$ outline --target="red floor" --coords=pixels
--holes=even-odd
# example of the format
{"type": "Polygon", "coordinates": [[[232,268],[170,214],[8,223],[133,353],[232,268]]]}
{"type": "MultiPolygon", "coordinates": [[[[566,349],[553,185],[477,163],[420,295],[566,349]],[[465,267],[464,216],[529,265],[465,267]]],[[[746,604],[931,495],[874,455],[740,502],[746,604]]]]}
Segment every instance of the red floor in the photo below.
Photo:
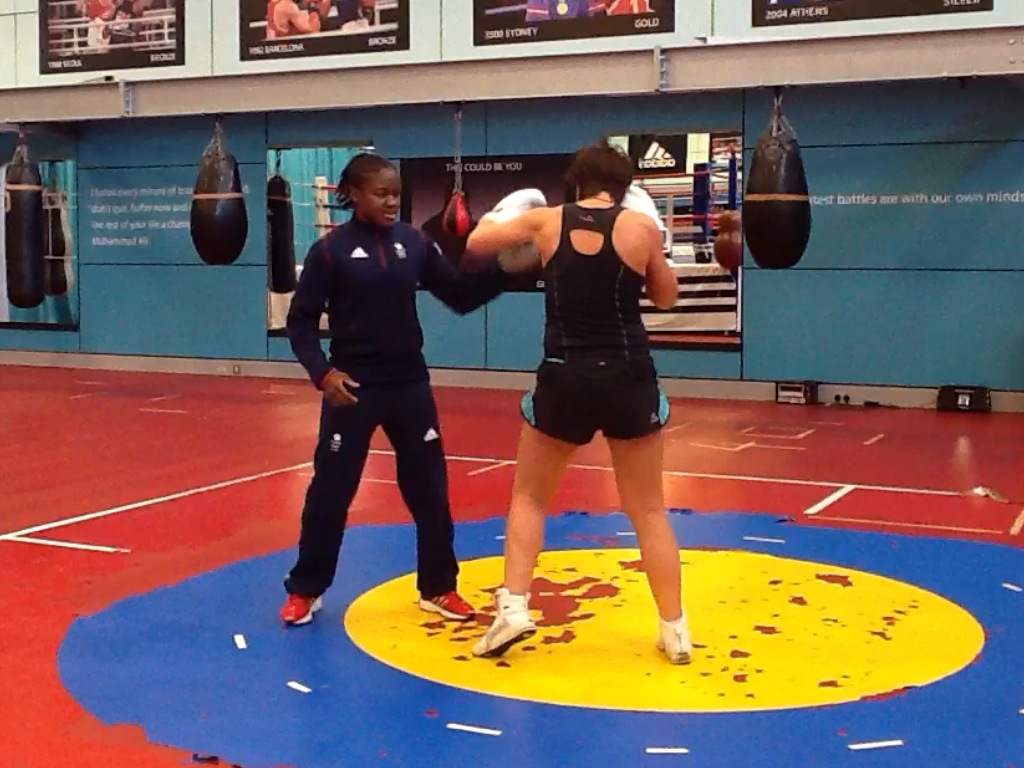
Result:
{"type": "MultiPolygon", "coordinates": [[[[76,615],[94,612],[117,600],[246,558],[293,546],[317,420],[318,395],[303,382],[0,367],[0,466],[4,467],[0,500],[0,577],[8,585],[0,595],[0,611],[6,618],[0,637],[0,763],[9,768],[180,766],[186,755],[150,745],[135,728],[103,726],[80,709],[62,689],[54,664],[61,640],[76,615]]],[[[807,408],[760,403],[676,401],[668,435],[666,491],[670,505],[705,511],[725,510],[790,514],[800,523],[985,540],[1020,546],[1024,543],[1024,415],[953,415],[922,411],[807,408]],[[1010,501],[1003,503],[967,494],[975,486],[991,487],[1010,501]]],[[[516,392],[438,390],[456,516],[462,520],[499,516],[506,505],[519,426],[516,392]]],[[[556,509],[612,510],[617,506],[605,446],[599,442],[581,451],[556,503],[556,509]]],[[[353,510],[353,524],[408,520],[396,489],[389,445],[380,439],[353,510]]]]}

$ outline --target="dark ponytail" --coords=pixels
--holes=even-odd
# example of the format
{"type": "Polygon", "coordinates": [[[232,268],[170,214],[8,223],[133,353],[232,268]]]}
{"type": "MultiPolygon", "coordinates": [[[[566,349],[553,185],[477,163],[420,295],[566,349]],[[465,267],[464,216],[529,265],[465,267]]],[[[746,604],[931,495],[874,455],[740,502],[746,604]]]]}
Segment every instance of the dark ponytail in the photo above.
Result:
{"type": "Polygon", "coordinates": [[[344,210],[351,210],[355,207],[350,194],[352,188],[361,188],[368,176],[386,169],[396,169],[393,163],[381,156],[371,153],[360,153],[351,159],[342,171],[337,187],[336,196],[338,207],[344,210]]]}

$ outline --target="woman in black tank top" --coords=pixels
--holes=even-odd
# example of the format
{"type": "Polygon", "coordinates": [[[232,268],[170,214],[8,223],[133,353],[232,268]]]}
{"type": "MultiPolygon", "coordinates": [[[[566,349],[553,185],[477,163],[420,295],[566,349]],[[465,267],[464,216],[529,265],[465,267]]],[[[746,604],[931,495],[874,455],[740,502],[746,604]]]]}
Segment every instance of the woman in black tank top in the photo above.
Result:
{"type": "Polygon", "coordinates": [[[557,208],[536,208],[508,222],[485,217],[469,239],[468,248],[478,253],[493,253],[532,242],[540,253],[545,283],[544,358],[538,369],[535,389],[524,397],[520,408],[524,419],[506,535],[505,584],[495,593],[497,616],[486,634],[472,649],[476,656],[499,656],[537,631],[528,611],[530,583],[543,542],[545,513],[576,450],[602,432],[610,447],[621,504],[636,531],[646,573],[659,613],[657,644],[672,663],[689,663],[693,651],[681,595],[681,573],[678,542],[666,514],[662,484],[663,450],[662,428],[669,419],[669,403],[660,388],[639,306],[644,290],[654,304],[665,309],[675,303],[678,285],[662,250],[662,236],[654,220],[621,206],[632,183],[632,160],[605,142],[578,150],[566,180],[577,192],[578,202],[557,208]]]}

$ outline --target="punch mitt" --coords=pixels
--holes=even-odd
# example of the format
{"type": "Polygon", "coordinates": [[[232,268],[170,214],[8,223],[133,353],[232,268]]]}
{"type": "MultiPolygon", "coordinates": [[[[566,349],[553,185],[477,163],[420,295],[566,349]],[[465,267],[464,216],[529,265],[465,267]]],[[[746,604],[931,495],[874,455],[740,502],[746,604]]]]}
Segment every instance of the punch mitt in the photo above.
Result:
{"type": "Polygon", "coordinates": [[[622,207],[648,216],[653,219],[660,231],[665,232],[667,228],[663,219],[655,203],[647,191],[634,182],[627,191],[622,203],[622,207]]]}
{"type": "MultiPolygon", "coordinates": [[[[518,190],[506,196],[489,212],[485,214],[481,221],[487,220],[505,222],[513,220],[524,213],[535,208],[547,206],[546,196],[540,190],[531,188],[518,190]]],[[[505,249],[497,254],[498,263],[503,271],[510,274],[519,274],[528,273],[539,269],[541,265],[541,257],[533,241],[524,244],[505,249]]]]}
{"type": "Polygon", "coordinates": [[[776,107],[769,126],[759,139],[753,153],[743,203],[743,226],[747,247],[755,263],[760,267],[768,269],[780,269],[793,267],[801,260],[809,241],[811,230],[811,215],[808,185],[800,148],[791,125],[781,112],[781,107],[776,107]]]}

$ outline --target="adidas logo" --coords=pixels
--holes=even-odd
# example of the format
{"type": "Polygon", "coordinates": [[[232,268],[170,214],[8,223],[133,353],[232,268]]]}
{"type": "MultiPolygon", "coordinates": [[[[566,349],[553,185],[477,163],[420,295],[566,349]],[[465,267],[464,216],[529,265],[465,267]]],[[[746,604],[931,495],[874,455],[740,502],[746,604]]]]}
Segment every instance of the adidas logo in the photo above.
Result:
{"type": "Polygon", "coordinates": [[[656,141],[652,142],[644,156],[639,160],[638,165],[639,169],[655,169],[676,168],[677,162],[673,155],[667,151],[656,141]]]}
{"type": "Polygon", "coordinates": [[[439,435],[434,428],[429,428],[425,434],[423,440],[424,442],[428,442],[433,441],[439,439],[439,435]]]}
{"type": "Polygon", "coordinates": [[[360,247],[358,247],[350,254],[350,258],[355,259],[362,259],[369,258],[367,252],[360,247]]]}

